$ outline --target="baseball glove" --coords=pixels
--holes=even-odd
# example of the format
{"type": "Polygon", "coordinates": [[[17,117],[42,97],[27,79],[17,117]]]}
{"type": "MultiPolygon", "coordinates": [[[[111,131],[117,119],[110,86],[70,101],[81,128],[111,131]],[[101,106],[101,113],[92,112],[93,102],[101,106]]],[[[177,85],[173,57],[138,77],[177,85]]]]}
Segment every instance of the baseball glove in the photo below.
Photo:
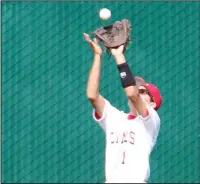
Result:
{"type": "Polygon", "coordinates": [[[121,21],[118,21],[110,25],[103,27],[100,28],[94,31],[93,33],[98,40],[101,41],[107,51],[110,51],[111,48],[116,48],[120,46],[120,45],[124,45],[124,49],[123,53],[126,50],[127,46],[127,45],[130,41],[130,31],[131,25],[129,21],[130,20],[125,19],[121,21]]]}

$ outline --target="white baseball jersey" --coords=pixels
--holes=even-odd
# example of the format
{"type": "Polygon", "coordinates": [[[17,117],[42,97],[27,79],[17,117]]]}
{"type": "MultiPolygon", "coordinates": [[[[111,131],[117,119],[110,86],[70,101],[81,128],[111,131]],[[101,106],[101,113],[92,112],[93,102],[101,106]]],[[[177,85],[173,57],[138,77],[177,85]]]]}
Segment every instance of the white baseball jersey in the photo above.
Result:
{"type": "Polygon", "coordinates": [[[93,117],[98,123],[105,132],[106,134],[106,144],[105,167],[106,183],[139,183],[146,182],[148,179],[150,174],[149,157],[152,150],[156,142],[156,141],[160,127],[160,119],[156,111],[152,107],[147,104],[147,107],[149,115],[144,118],[138,114],[137,118],[118,110],[114,107],[106,100],[106,101],[102,117],[98,118],[94,109],[93,112],[93,117]]]}

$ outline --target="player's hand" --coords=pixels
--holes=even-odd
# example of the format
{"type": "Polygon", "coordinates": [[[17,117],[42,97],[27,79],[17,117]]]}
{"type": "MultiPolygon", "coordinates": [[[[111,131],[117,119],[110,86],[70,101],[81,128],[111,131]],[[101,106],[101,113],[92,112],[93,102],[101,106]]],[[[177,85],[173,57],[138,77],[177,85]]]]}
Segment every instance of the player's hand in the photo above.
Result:
{"type": "Polygon", "coordinates": [[[124,50],[124,45],[119,46],[118,48],[114,48],[110,49],[111,54],[115,57],[119,56],[117,55],[122,55],[124,50]]]}
{"type": "Polygon", "coordinates": [[[88,34],[84,33],[84,38],[90,45],[94,53],[94,54],[99,55],[103,54],[102,53],[102,50],[98,43],[98,40],[95,38],[92,40],[88,34]]]}

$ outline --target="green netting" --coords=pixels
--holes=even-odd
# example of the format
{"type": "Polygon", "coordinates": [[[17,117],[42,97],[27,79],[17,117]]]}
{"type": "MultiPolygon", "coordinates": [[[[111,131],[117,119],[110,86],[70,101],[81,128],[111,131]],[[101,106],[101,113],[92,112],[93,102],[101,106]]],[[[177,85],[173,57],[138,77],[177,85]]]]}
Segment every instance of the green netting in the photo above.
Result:
{"type": "MultiPolygon", "coordinates": [[[[133,43],[126,52],[126,57],[134,73],[142,76],[147,80],[157,84],[163,95],[163,105],[159,112],[162,122],[161,130],[156,147],[151,158],[151,176],[148,182],[200,182],[200,143],[199,114],[200,86],[199,82],[200,76],[200,36],[199,32],[200,26],[200,2],[92,2],[80,2],[2,2],[2,182],[20,182],[58,182],[104,182],[104,156],[105,140],[103,131],[92,119],[91,114],[92,110],[85,94],[88,73],[92,63],[92,54],[88,45],[83,41],[82,32],[90,33],[98,27],[127,17],[131,22],[133,27],[132,34],[133,43]],[[103,23],[98,17],[98,10],[104,6],[112,10],[112,19],[103,23]]],[[[113,59],[108,60],[109,56],[105,54],[103,58],[101,81],[101,92],[113,105],[122,110],[128,111],[127,103],[113,59]]]]}

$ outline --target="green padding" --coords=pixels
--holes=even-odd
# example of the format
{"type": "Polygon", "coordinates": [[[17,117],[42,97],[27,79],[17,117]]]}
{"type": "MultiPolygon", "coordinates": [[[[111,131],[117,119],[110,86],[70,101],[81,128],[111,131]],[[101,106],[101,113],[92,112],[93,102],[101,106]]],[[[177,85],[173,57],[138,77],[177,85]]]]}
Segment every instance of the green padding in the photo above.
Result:
{"type": "MultiPolygon", "coordinates": [[[[132,22],[132,42],[125,54],[132,71],[157,85],[161,90],[163,98],[163,103],[159,113],[162,123],[158,141],[151,158],[151,176],[148,182],[200,182],[200,143],[199,136],[200,82],[200,2],[194,2],[112,2],[77,1],[55,2],[8,2],[2,2],[2,150],[2,182],[42,183],[53,182],[57,183],[80,182],[104,182],[104,158],[105,139],[103,131],[92,119],[92,108],[86,97],[86,87],[88,75],[92,62],[93,56],[88,45],[83,40],[83,32],[91,33],[98,27],[126,18],[132,22]],[[112,17],[109,21],[103,22],[98,17],[98,11],[104,7],[109,8],[112,12],[112,17]]],[[[114,106],[124,111],[128,112],[127,99],[123,91],[117,69],[113,59],[108,60],[109,56],[105,54],[103,58],[100,91],[114,106]]]]}

